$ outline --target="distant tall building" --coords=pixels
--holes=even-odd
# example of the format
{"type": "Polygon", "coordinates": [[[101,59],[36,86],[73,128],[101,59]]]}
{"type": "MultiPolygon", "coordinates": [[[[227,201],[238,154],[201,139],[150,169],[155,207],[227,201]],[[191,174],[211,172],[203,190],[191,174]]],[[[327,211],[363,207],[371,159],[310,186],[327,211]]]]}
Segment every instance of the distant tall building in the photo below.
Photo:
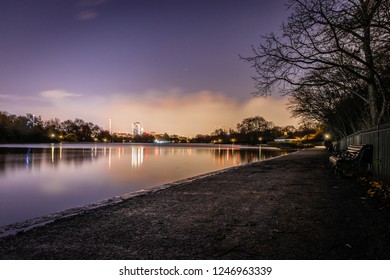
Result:
{"type": "Polygon", "coordinates": [[[133,135],[138,135],[142,134],[142,132],[141,123],[139,122],[135,122],[133,123],[132,124],[132,131],[133,135]]]}

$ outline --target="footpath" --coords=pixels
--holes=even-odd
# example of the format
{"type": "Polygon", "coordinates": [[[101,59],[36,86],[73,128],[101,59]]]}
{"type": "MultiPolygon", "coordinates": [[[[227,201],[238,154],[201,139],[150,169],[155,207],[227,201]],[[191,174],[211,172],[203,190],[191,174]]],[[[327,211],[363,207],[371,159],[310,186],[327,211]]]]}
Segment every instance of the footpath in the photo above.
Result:
{"type": "Polygon", "coordinates": [[[134,197],[117,204],[98,208],[11,236],[0,238],[0,259],[190,259],[390,259],[390,210],[374,202],[367,197],[367,190],[354,178],[341,178],[335,175],[328,165],[328,152],[323,149],[309,149],[275,159],[243,166],[199,179],[156,192],[134,197]]]}

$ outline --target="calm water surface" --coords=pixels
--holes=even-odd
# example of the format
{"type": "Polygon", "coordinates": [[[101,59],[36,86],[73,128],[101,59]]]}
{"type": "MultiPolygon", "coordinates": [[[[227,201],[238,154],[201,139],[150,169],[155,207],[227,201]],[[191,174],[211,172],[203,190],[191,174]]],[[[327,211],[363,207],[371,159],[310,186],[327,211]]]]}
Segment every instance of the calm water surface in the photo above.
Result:
{"type": "Polygon", "coordinates": [[[213,145],[157,145],[117,144],[44,144],[40,145],[0,145],[0,227],[9,224],[110,198],[115,196],[148,188],[205,173],[257,161],[288,153],[280,150],[253,149],[241,148],[236,145],[219,146],[213,145]]]}

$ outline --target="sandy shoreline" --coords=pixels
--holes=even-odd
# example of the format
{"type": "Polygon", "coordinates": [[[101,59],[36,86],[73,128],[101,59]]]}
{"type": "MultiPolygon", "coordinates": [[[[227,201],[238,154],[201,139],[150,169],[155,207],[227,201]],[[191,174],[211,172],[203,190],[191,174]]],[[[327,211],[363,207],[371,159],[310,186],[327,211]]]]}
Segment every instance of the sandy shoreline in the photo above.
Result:
{"type": "Polygon", "coordinates": [[[228,169],[204,177],[175,184],[160,191],[156,191],[85,211],[18,234],[0,238],[0,259],[379,259],[390,258],[389,210],[373,206],[364,197],[364,190],[353,179],[336,177],[327,165],[327,151],[319,149],[310,149],[271,160],[228,169]]]}

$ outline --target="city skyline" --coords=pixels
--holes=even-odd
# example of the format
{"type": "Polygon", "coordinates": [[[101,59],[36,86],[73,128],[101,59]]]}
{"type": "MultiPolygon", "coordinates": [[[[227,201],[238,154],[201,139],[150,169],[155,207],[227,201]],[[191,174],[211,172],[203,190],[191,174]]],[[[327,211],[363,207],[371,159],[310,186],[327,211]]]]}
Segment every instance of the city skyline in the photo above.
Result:
{"type": "Polygon", "coordinates": [[[110,131],[126,131],[128,120],[137,120],[154,130],[183,135],[198,133],[208,133],[218,127],[234,127],[244,118],[259,115],[279,125],[297,125],[298,120],[291,119],[286,107],[287,98],[276,93],[266,99],[253,98],[250,94],[253,90],[252,69],[238,57],[251,54],[251,46],[260,43],[262,34],[277,32],[288,14],[285,0],[271,1],[187,1],[169,0],[163,1],[85,0],[53,1],[45,0],[35,1],[17,0],[0,2],[0,35],[2,39],[0,43],[0,110],[15,114],[33,113],[47,119],[57,117],[63,120],[79,118],[91,121],[110,131]]]}

